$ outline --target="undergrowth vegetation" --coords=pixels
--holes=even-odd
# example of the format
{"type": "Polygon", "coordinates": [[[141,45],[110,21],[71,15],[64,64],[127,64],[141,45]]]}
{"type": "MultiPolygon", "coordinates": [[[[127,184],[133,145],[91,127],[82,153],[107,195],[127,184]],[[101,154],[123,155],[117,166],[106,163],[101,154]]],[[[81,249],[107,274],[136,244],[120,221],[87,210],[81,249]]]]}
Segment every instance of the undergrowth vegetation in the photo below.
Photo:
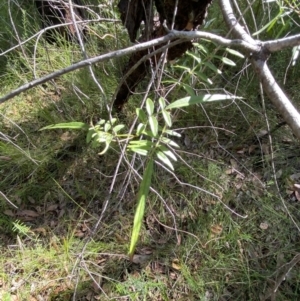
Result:
{"type": "MultiPolygon", "coordinates": [[[[164,96],[168,104],[200,92],[238,96],[242,98],[209,103],[203,102],[171,111],[172,129],[181,136],[171,137],[179,147],[172,149],[178,160],[172,162],[175,171],[167,170],[163,160],[154,162],[150,191],[145,201],[145,209],[135,251],[128,257],[138,193],[146,165],[145,157],[138,153],[124,151],[122,137],[112,142],[102,156],[103,145],[92,147],[86,141],[86,130],[58,129],[40,130],[50,125],[82,122],[90,128],[111,117],[107,110],[120,80],[126,59],[115,59],[92,66],[94,80],[88,68],[69,73],[30,90],[0,105],[0,299],[4,301],[29,300],[196,300],[299,300],[300,292],[299,253],[300,196],[294,188],[300,181],[299,143],[262,94],[257,80],[248,66],[247,59],[232,50],[226,50],[206,41],[198,41],[193,50],[173,64],[167,65],[162,79],[163,87],[158,96],[152,90],[147,97],[154,100],[155,110],[159,108],[159,96],[164,96]]],[[[63,41],[49,45],[43,38],[30,40],[19,47],[5,53],[9,48],[39,32],[39,19],[30,3],[4,1],[0,6],[0,56],[1,96],[32,80],[80,61],[83,57],[80,46],[63,41]]],[[[128,37],[120,22],[100,22],[89,23],[89,38],[85,45],[86,55],[90,57],[128,46],[128,37]]],[[[299,109],[299,72],[296,67],[286,68],[292,55],[289,50],[270,57],[270,64],[281,84],[299,109]]],[[[123,132],[128,134],[149,83],[143,82],[118,117],[116,123],[124,125],[123,132]]],[[[103,17],[118,20],[114,1],[87,1],[91,18],[103,17]]],[[[214,4],[210,9],[206,29],[223,34],[219,8],[214,4]]],[[[250,12],[244,14],[250,26],[261,28],[279,13],[274,2],[269,8],[269,15],[263,13],[261,24],[253,22],[250,12]]],[[[278,33],[277,27],[260,33],[262,39],[274,38],[278,33]]],[[[290,29],[286,25],[281,31],[281,36],[287,35],[290,29]]],[[[253,9],[258,12],[262,1],[256,1],[253,9]]],[[[164,124],[164,117],[159,115],[158,124],[164,124]]]]}

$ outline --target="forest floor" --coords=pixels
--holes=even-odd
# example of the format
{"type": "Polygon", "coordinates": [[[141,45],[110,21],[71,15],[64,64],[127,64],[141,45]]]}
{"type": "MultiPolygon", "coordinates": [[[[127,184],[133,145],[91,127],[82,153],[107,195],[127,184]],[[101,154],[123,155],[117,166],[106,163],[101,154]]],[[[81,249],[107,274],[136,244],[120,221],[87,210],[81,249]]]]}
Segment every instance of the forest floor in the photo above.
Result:
{"type": "MultiPolygon", "coordinates": [[[[149,195],[144,222],[136,251],[132,261],[127,257],[136,205],[136,196],[140,180],[132,175],[127,179],[128,166],[125,161],[134,160],[130,153],[123,159],[112,192],[110,188],[114,172],[120,156],[120,149],[116,144],[102,156],[98,155],[101,149],[95,149],[86,143],[86,132],[70,130],[39,130],[47,125],[65,122],[79,121],[91,124],[108,117],[104,102],[111,99],[120,80],[124,60],[115,60],[93,66],[96,77],[104,88],[104,94],[100,92],[87,69],[79,70],[28,91],[0,105],[0,299],[4,301],[123,300],[260,300],[299,300],[300,290],[299,256],[300,192],[300,148],[298,142],[267,100],[264,111],[258,83],[251,72],[238,73],[242,65],[224,68],[222,76],[214,79],[225,89],[234,91],[242,100],[200,105],[177,111],[173,116],[173,128],[183,136],[176,141],[181,147],[176,153],[180,159],[175,165],[175,176],[156,166],[152,186],[156,192],[149,195]],[[94,232],[95,226],[104,210],[103,219],[94,232]]],[[[49,45],[42,41],[34,57],[31,45],[0,58],[1,97],[32,79],[62,68],[82,59],[79,47],[72,45],[49,45]]],[[[108,35],[89,44],[86,49],[91,56],[120,46],[113,36],[108,35]]],[[[289,96],[299,108],[299,72],[291,68],[285,88],[289,96]]],[[[192,53],[166,68],[165,87],[170,88],[178,73],[178,68],[194,62],[192,53]]],[[[135,117],[135,107],[139,105],[141,94],[134,95],[125,107],[120,122],[125,124],[125,131],[129,129],[135,117]]],[[[278,78],[283,78],[290,53],[284,52],[268,61],[278,78]]],[[[176,85],[169,97],[171,102],[186,93],[176,85]]],[[[137,157],[131,166],[139,171],[143,162],[137,157]]],[[[141,84],[140,93],[146,88],[141,84]]]]}

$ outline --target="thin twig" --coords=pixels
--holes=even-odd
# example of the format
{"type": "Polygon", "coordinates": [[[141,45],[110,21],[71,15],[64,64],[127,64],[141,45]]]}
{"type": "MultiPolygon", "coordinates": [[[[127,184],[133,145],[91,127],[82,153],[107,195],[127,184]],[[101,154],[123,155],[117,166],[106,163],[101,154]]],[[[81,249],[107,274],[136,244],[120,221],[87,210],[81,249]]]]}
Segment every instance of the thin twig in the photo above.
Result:
{"type": "Polygon", "coordinates": [[[0,190],[0,195],[11,205],[15,208],[18,209],[18,207],[9,200],[5,194],[1,191],[0,190]]]}

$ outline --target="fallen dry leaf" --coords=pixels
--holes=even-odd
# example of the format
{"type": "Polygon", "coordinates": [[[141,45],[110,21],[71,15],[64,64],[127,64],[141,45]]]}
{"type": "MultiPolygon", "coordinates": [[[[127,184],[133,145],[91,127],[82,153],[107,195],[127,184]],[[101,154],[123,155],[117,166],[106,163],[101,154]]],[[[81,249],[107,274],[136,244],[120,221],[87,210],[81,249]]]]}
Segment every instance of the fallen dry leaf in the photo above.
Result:
{"type": "Polygon", "coordinates": [[[240,148],[242,149],[238,149],[237,152],[239,154],[243,154],[247,151],[246,150],[245,148],[240,148]]]}
{"type": "Polygon", "coordinates": [[[72,140],[72,136],[73,137],[71,133],[68,131],[66,132],[64,132],[60,137],[61,140],[64,141],[68,141],[72,140]]]}
{"type": "Polygon", "coordinates": [[[215,225],[212,225],[211,227],[211,231],[214,235],[218,235],[222,233],[223,229],[221,225],[219,224],[215,225]]]}
{"type": "Polygon", "coordinates": [[[232,167],[233,168],[237,170],[239,166],[237,162],[235,161],[237,160],[231,159],[230,158],[230,163],[232,167]]]}
{"type": "Polygon", "coordinates": [[[295,181],[300,180],[300,173],[296,173],[289,176],[289,178],[293,181],[295,181]]]}
{"type": "Polygon", "coordinates": [[[46,212],[48,212],[57,210],[58,206],[58,204],[51,204],[53,205],[49,205],[46,209],[46,212]]]}
{"type": "Polygon", "coordinates": [[[300,184],[294,184],[293,186],[295,191],[296,191],[300,192],[300,184]]]}
{"type": "Polygon", "coordinates": [[[31,210],[20,210],[22,211],[18,211],[17,214],[17,215],[22,216],[37,217],[40,215],[38,212],[31,210]]]}
{"type": "Polygon", "coordinates": [[[149,247],[144,247],[140,249],[139,248],[139,253],[147,255],[149,255],[153,253],[153,249],[149,247]]]}
{"type": "Polygon", "coordinates": [[[233,174],[235,171],[235,169],[234,168],[230,168],[226,170],[225,173],[227,175],[233,174]]]}
{"type": "Polygon", "coordinates": [[[81,238],[85,236],[85,233],[79,230],[77,230],[74,235],[76,237],[81,238]]]}
{"type": "Polygon", "coordinates": [[[45,228],[40,227],[32,230],[32,231],[36,233],[42,234],[44,236],[48,235],[47,234],[47,232],[45,228]]]}
{"type": "Polygon", "coordinates": [[[0,156],[0,160],[10,161],[12,159],[10,157],[4,156],[0,156]]]}
{"type": "Polygon", "coordinates": [[[176,270],[181,270],[180,260],[179,262],[179,260],[175,258],[175,259],[172,260],[172,268],[176,270]]]}
{"type": "Polygon", "coordinates": [[[136,264],[143,264],[150,260],[151,256],[152,255],[134,255],[132,259],[132,262],[136,264]]]}
{"type": "Polygon", "coordinates": [[[263,230],[264,230],[268,229],[269,225],[266,223],[261,223],[259,227],[263,230]]]}
{"type": "Polygon", "coordinates": [[[267,155],[270,154],[270,148],[268,144],[264,144],[264,142],[261,147],[262,149],[263,154],[267,155]]]}
{"type": "Polygon", "coordinates": [[[295,192],[295,196],[298,202],[299,200],[300,202],[300,192],[296,191],[295,192]]]}
{"type": "Polygon", "coordinates": [[[15,215],[12,210],[5,210],[3,213],[8,216],[13,217],[15,217],[15,215]]]}

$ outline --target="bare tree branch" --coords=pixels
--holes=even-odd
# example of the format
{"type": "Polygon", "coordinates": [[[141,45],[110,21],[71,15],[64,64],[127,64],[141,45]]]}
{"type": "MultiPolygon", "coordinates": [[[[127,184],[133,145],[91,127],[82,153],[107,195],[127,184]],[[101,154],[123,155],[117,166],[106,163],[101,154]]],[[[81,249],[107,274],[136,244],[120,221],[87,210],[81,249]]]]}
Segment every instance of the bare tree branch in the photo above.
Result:
{"type": "Polygon", "coordinates": [[[54,72],[49,74],[45,76],[34,80],[28,83],[21,86],[15,90],[12,91],[8,94],[0,98],[0,104],[32,88],[42,84],[51,80],[55,78],[76,70],[100,62],[115,58],[124,56],[132,53],[138,51],[151,47],[162,44],[174,39],[174,35],[171,33],[163,37],[153,40],[140,44],[134,45],[130,47],[123,49],[114,51],[106,54],[83,60],[70,66],[54,72]]]}
{"type": "MultiPolygon", "coordinates": [[[[267,60],[270,53],[268,49],[279,50],[276,45],[287,45],[283,42],[284,38],[274,43],[270,42],[266,43],[261,43],[261,50],[255,53],[251,53],[247,48],[244,49],[248,54],[253,67],[255,71],[258,75],[262,83],[264,91],[265,91],[268,97],[276,107],[278,111],[282,116],[283,118],[291,128],[295,136],[300,140],[300,115],[278,84],[271,72],[267,64],[267,60]],[[269,47],[264,47],[264,45],[269,45],[269,47]]],[[[238,22],[233,11],[229,0],[219,0],[220,6],[226,23],[236,38],[241,39],[250,44],[257,45],[257,43],[243,28],[238,22]]],[[[299,38],[297,34],[293,39],[287,39],[291,44],[299,38]]]]}
{"type": "Polygon", "coordinates": [[[300,45],[300,34],[299,34],[292,36],[270,41],[263,42],[262,44],[263,48],[264,48],[271,52],[274,52],[282,50],[285,48],[288,48],[300,45]]]}
{"type": "Polygon", "coordinates": [[[254,40],[239,24],[233,13],[229,0],[220,0],[220,5],[224,15],[225,21],[227,23],[236,39],[228,39],[211,33],[199,31],[182,31],[170,30],[166,36],[129,47],[92,58],[89,58],[65,68],[54,72],[43,77],[32,81],[23,85],[0,98],[0,104],[32,88],[65,74],[87,66],[90,66],[96,63],[131,54],[135,52],[153,47],[158,45],[165,44],[170,41],[177,39],[193,40],[201,38],[210,40],[223,46],[230,47],[239,48],[251,58],[252,65],[262,81],[264,89],[271,100],[278,109],[297,137],[300,138],[300,115],[283,92],[272,75],[268,67],[266,62],[270,52],[277,51],[287,47],[292,47],[300,44],[300,34],[294,36],[276,40],[263,42],[258,40],[254,40]]]}
{"type": "Polygon", "coordinates": [[[247,47],[250,49],[258,51],[259,50],[258,46],[248,44],[242,40],[234,40],[226,39],[214,34],[203,32],[196,32],[192,35],[188,32],[174,31],[169,32],[166,36],[155,39],[123,49],[114,51],[109,53],[84,60],[81,61],[63,69],[59,70],[40,78],[34,80],[28,83],[23,85],[4,96],[0,97],[0,104],[32,88],[42,84],[55,78],[84,67],[89,66],[93,64],[111,59],[124,56],[142,50],[166,43],[169,41],[180,38],[184,39],[189,40],[196,38],[202,38],[209,39],[218,43],[225,46],[241,47],[242,46],[247,47]]]}

